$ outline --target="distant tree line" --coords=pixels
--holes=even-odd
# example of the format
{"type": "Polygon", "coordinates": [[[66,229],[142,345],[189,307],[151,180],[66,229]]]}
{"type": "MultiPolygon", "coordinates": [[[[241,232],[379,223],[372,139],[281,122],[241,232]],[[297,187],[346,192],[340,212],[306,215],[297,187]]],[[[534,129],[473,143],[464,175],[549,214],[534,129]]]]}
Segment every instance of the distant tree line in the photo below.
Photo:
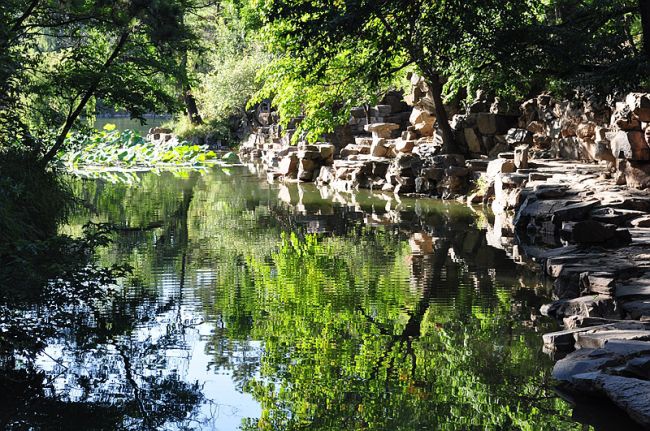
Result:
{"type": "Polygon", "coordinates": [[[306,117],[300,126],[313,140],[346,120],[353,105],[376,102],[386,89],[404,87],[406,71],[417,72],[430,83],[443,138],[449,146],[453,140],[445,103],[468,98],[479,88],[506,99],[517,100],[544,91],[570,96],[577,88],[599,95],[647,88],[650,57],[650,0],[407,0],[346,0],[335,2],[320,0],[92,0],[70,1],[40,0],[5,0],[0,5],[0,146],[26,148],[50,163],[63,148],[69,132],[91,125],[96,103],[125,110],[138,119],[148,112],[179,113],[177,126],[189,133],[204,133],[234,125],[223,122],[244,116],[250,104],[269,97],[285,122],[296,116],[306,117]]]}

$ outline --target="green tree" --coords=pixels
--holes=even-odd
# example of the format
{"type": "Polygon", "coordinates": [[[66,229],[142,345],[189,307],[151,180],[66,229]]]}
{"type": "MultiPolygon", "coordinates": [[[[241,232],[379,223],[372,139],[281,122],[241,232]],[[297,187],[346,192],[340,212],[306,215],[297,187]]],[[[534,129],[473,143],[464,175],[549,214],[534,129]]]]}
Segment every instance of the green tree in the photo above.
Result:
{"type": "Polygon", "coordinates": [[[1,83],[6,95],[2,108],[7,127],[18,124],[31,135],[45,137],[42,129],[51,132],[51,141],[43,139],[37,149],[43,153],[45,163],[51,161],[63,146],[67,135],[92,106],[93,99],[100,98],[107,104],[124,108],[135,118],[141,118],[144,113],[151,111],[166,111],[178,109],[178,99],[172,82],[184,82],[185,78],[178,63],[176,53],[186,48],[193,38],[182,17],[195,6],[192,0],[123,0],[112,2],[89,0],[78,2],[34,1],[28,2],[9,2],[0,10],[3,30],[0,41],[8,66],[2,70],[1,83]],[[22,118],[17,118],[7,111],[18,107],[22,118]]]}
{"type": "Polygon", "coordinates": [[[494,48],[498,34],[517,28],[529,21],[535,8],[525,0],[495,1],[409,1],[393,0],[385,1],[351,0],[340,2],[293,0],[269,0],[264,3],[264,13],[276,52],[285,53],[288,62],[295,61],[302,69],[303,75],[327,78],[321,83],[325,86],[334,82],[360,79],[372,83],[380,83],[411,64],[431,85],[437,119],[447,151],[455,151],[454,137],[444,105],[444,98],[465,85],[473,83],[474,73],[488,67],[493,60],[494,48]]]}

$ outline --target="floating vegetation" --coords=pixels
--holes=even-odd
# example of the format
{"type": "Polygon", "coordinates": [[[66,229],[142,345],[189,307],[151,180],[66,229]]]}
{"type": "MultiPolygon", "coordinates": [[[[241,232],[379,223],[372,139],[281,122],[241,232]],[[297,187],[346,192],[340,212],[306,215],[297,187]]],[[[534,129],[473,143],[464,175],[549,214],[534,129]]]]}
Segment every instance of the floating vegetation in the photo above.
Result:
{"type": "MultiPolygon", "coordinates": [[[[209,149],[207,145],[197,145],[175,139],[154,143],[132,130],[117,131],[113,124],[107,124],[102,130],[89,134],[74,134],[69,136],[66,145],[67,150],[63,151],[59,154],[59,159],[71,170],[92,166],[129,168],[138,167],[171,166],[179,166],[213,164],[220,162],[217,153],[209,149]]],[[[232,164],[232,159],[226,160],[232,164]]]]}

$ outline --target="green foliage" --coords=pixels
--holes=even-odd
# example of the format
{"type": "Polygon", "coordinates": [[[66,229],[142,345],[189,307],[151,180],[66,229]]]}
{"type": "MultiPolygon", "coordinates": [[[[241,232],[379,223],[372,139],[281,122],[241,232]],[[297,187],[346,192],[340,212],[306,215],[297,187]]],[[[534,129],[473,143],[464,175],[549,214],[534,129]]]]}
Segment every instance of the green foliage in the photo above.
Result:
{"type": "Polygon", "coordinates": [[[346,123],[349,119],[351,108],[366,104],[376,104],[383,93],[388,89],[401,87],[404,83],[397,74],[381,77],[378,81],[368,80],[367,75],[348,71],[349,64],[361,64],[374,54],[360,46],[338,54],[330,60],[327,68],[323,70],[312,70],[309,62],[292,56],[281,56],[260,71],[260,77],[264,77],[264,86],[256,95],[254,101],[258,102],[265,98],[271,99],[273,105],[278,111],[281,120],[285,126],[292,119],[304,116],[304,120],[298,124],[298,132],[293,137],[298,138],[304,131],[307,140],[314,142],[320,140],[323,134],[333,132],[335,126],[346,123]]]}
{"type": "Polygon", "coordinates": [[[69,137],[66,143],[67,150],[59,155],[61,161],[67,166],[74,169],[80,166],[112,166],[119,167],[142,166],[154,166],[163,164],[178,165],[190,165],[215,162],[218,156],[204,145],[194,145],[183,141],[179,142],[173,139],[165,142],[154,143],[145,139],[136,132],[131,130],[117,131],[105,126],[105,130],[97,131],[93,134],[75,134],[69,137]]]}
{"type": "Polygon", "coordinates": [[[3,247],[21,241],[42,240],[56,233],[57,224],[65,220],[73,207],[74,201],[71,191],[65,179],[60,176],[57,172],[43,169],[40,158],[34,154],[15,148],[7,148],[0,151],[0,255],[3,251],[3,247]]]}
{"type": "Polygon", "coordinates": [[[270,60],[270,56],[263,49],[256,32],[259,25],[256,11],[252,3],[233,0],[226,0],[217,5],[202,8],[193,16],[188,19],[187,23],[199,36],[199,42],[188,52],[187,65],[188,77],[192,85],[192,94],[196,101],[204,124],[192,124],[186,116],[177,116],[173,129],[185,139],[198,139],[213,142],[220,140],[225,144],[236,144],[241,137],[234,135],[246,120],[246,108],[253,95],[259,90],[261,84],[255,75],[270,60]]]}
{"type": "Polygon", "coordinates": [[[182,116],[166,124],[168,127],[172,128],[179,139],[197,142],[203,142],[216,143],[220,140],[223,145],[235,144],[235,140],[229,117],[205,118],[202,124],[193,124],[187,116],[182,116]]]}
{"type": "Polygon", "coordinates": [[[250,99],[261,88],[256,77],[259,70],[270,61],[269,55],[265,53],[256,45],[240,52],[226,55],[215,55],[210,61],[210,68],[209,72],[199,77],[201,81],[199,85],[200,91],[197,95],[197,99],[201,107],[201,111],[209,118],[217,119],[235,116],[241,117],[246,114],[245,109],[250,99]]]}
{"type": "Polygon", "coordinates": [[[559,96],[574,97],[576,89],[603,97],[614,93],[647,88],[648,60],[642,53],[642,33],[639,21],[639,3],[635,0],[592,0],[581,2],[555,0],[546,2],[539,2],[531,8],[532,15],[524,24],[497,35],[493,49],[495,62],[490,64],[495,81],[508,84],[504,87],[506,94],[516,95],[550,90],[559,96]]]}
{"type": "Polygon", "coordinates": [[[90,0],[70,2],[43,1],[27,2],[4,2],[0,14],[1,24],[0,45],[8,67],[0,71],[0,83],[4,99],[1,110],[2,146],[7,146],[7,136],[23,145],[35,147],[45,154],[45,161],[51,160],[63,144],[67,135],[77,124],[79,118],[93,115],[94,99],[101,98],[103,103],[127,110],[134,118],[141,118],[144,113],[175,111],[179,109],[176,84],[185,79],[176,54],[193,41],[193,35],[183,23],[183,16],[195,7],[195,2],[183,0],[124,0],[117,3],[90,0]]]}
{"type": "Polygon", "coordinates": [[[413,67],[430,82],[435,83],[434,93],[441,91],[436,87],[441,78],[445,80],[446,95],[451,97],[466,89],[470,90],[490,82],[491,89],[502,82],[491,82],[497,35],[524,24],[531,19],[531,6],[524,0],[453,2],[448,1],[428,2],[376,1],[354,0],[335,3],[298,0],[269,0],[262,3],[267,35],[271,47],[281,58],[275,65],[281,72],[272,74],[265,88],[266,94],[272,94],[280,110],[294,116],[302,109],[307,116],[307,123],[324,124],[323,130],[327,130],[348,119],[346,110],[331,109],[361,102],[363,94],[377,95],[404,76],[407,69],[413,67]],[[330,118],[318,118],[319,110],[330,111],[330,118]]]}

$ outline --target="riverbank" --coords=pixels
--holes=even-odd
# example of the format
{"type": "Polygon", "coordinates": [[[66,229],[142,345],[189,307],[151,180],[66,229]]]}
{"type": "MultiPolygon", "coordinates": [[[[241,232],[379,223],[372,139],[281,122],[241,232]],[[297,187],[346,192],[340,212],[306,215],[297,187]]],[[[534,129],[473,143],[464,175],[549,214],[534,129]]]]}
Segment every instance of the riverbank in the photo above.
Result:
{"type": "Polygon", "coordinates": [[[585,105],[578,111],[573,105],[543,97],[522,104],[520,117],[500,112],[498,106],[488,112],[469,112],[456,119],[460,147],[465,146],[464,154],[441,154],[442,143],[432,124],[436,119],[416,106],[400,113],[379,105],[374,110],[396,120],[407,118],[410,125],[402,123],[371,122],[363,125],[364,137],[357,126],[353,144],[328,143],[289,145],[290,135],[272,128],[257,131],[241,149],[242,159],[256,162],[269,181],[314,182],[331,196],[365,188],[393,195],[417,195],[465,200],[471,205],[488,206],[496,217],[486,236],[491,246],[504,249],[515,261],[539,267],[552,281],[555,302],[540,307],[540,312],[561,322],[564,330],[543,335],[546,350],[557,362],[553,373],[565,393],[606,397],[644,427],[650,426],[650,400],[644,387],[650,387],[650,316],[650,199],[647,191],[650,154],[647,138],[650,96],[633,93],[616,106],[595,108],[585,105]]]}

